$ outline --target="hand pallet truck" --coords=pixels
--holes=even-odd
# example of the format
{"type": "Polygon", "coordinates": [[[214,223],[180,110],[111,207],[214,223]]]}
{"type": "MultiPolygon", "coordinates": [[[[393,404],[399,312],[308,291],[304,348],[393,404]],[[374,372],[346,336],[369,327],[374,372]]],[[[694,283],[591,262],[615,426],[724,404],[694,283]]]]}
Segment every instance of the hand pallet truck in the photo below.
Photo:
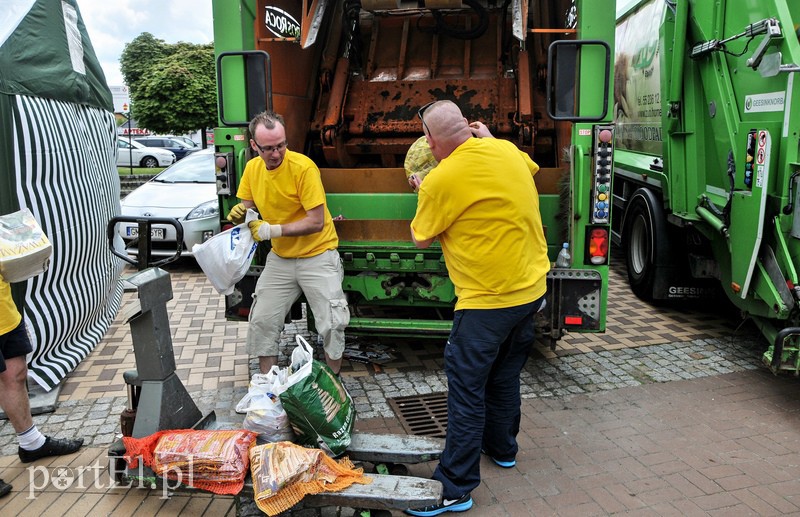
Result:
{"type": "MultiPolygon", "coordinates": [[[[128,394],[128,405],[121,416],[123,434],[139,438],[167,429],[229,429],[239,427],[231,422],[218,422],[213,411],[203,416],[177,375],[166,304],[173,296],[169,273],[157,267],[179,259],[180,249],[173,256],[151,263],[149,259],[149,242],[139,244],[139,261],[115,250],[113,244],[116,225],[121,222],[135,222],[139,224],[139,235],[142,240],[149,241],[151,224],[167,224],[175,226],[178,244],[182,242],[182,228],[178,220],[159,218],[135,218],[120,216],[109,221],[107,233],[111,252],[140,270],[126,280],[137,293],[139,303],[128,309],[131,315],[126,318],[130,326],[137,368],[123,374],[128,394]]],[[[381,474],[370,474],[373,483],[366,485],[355,484],[342,491],[307,495],[301,503],[303,507],[334,506],[357,508],[357,515],[384,513],[390,510],[423,507],[441,502],[442,486],[438,481],[403,475],[393,475],[388,472],[405,473],[404,465],[437,460],[444,447],[444,439],[408,435],[363,433],[354,432],[346,454],[352,461],[374,463],[381,474]]],[[[120,438],[109,447],[109,466],[111,478],[122,484],[182,491],[198,491],[183,485],[174,486],[142,465],[133,469],[128,468],[123,458],[125,448],[120,438]]],[[[248,474],[244,489],[236,498],[237,515],[243,517],[261,513],[253,501],[253,487],[248,474]]]]}

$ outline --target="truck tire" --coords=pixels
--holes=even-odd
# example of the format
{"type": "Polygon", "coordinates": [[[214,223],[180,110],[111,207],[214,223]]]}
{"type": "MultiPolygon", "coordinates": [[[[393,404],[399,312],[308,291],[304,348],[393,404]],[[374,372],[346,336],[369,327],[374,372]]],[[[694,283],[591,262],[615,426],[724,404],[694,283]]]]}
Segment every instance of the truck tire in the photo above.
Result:
{"type": "Polygon", "coordinates": [[[158,167],[158,161],[155,157],[151,156],[146,156],[144,157],[143,157],[140,163],[141,168],[142,167],[149,168],[153,168],[158,167]]]}
{"type": "Polygon", "coordinates": [[[637,297],[646,301],[654,301],[655,286],[663,280],[664,270],[659,266],[670,260],[671,252],[666,220],[660,200],[650,189],[641,188],[636,190],[627,203],[623,220],[623,246],[626,258],[628,279],[632,290],[637,297]]]}

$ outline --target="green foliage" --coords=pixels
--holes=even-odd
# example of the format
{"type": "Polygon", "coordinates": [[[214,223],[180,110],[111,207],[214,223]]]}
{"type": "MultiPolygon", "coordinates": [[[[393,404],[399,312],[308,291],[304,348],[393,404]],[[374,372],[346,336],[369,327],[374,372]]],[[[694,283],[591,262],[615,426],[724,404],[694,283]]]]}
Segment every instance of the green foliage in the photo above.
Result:
{"type": "Polygon", "coordinates": [[[170,54],[169,47],[164,40],[158,39],[148,32],[144,32],[129,43],[125,44],[120,60],[121,73],[133,100],[140,87],[141,81],[147,77],[149,69],[157,62],[170,54]]]}
{"type": "Polygon", "coordinates": [[[153,132],[183,134],[215,126],[217,121],[216,82],[213,44],[200,45],[183,42],[168,44],[147,33],[143,33],[125,46],[120,62],[122,74],[129,88],[131,97],[132,115],[139,125],[153,132]]]}

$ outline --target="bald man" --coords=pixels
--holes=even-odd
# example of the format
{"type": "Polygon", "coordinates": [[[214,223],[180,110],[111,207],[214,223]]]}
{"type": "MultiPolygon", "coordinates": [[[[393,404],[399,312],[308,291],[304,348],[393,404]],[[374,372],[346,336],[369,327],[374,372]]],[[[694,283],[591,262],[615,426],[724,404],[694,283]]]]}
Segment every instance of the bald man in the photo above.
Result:
{"type": "Polygon", "coordinates": [[[471,491],[480,484],[480,456],[482,451],[499,467],[513,469],[518,448],[516,439],[520,422],[520,374],[534,341],[533,315],[543,307],[547,275],[550,266],[539,208],[539,197],[533,178],[539,168],[526,153],[520,151],[510,142],[494,138],[484,124],[476,122],[469,124],[455,103],[439,100],[421,109],[419,115],[432,153],[439,163],[420,185],[417,212],[411,224],[411,238],[418,248],[428,248],[436,238],[440,242],[457,297],[452,329],[444,352],[445,370],[448,380],[448,422],[445,448],[433,476],[443,484],[443,503],[405,511],[411,515],[426,517],[448,512],[466,511],[472,507],[471,491]]]}

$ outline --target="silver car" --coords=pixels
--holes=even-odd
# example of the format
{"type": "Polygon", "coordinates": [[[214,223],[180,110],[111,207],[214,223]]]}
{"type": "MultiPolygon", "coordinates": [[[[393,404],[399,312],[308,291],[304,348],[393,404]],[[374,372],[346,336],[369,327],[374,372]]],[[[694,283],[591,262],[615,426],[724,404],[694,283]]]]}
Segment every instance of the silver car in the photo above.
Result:
{"type": "Polygon", "coordinates": [[[138,142],[122,138],[117,139],[118,146],[117,161],[117,167],[125,166],[153,168],[158,167],[166,167],[176,162],[176,157],[174,153],[165,149],[151,147],[147,147],[138,142]]]}
{"type": "MultiPolygon", "coordinates": [[[[183,225],[184,239],[182,245],[182,256],[191,256],[192,245],[204,242],[220,231],[219,207],[218,203],[213,148],[209,148],[192,154],[176,163],[133,191],[121,201],[122,211],[121,215],[132,217],[148,217],[175,218],[183,225]]],[[[176,231],[172,226],[155,224],[151,229],[151,242],[152,256],[172,256],[176,249],[176,231]]],[[[132,255],[138,254],[137,245],[134,240],[138,235],[138,225],[128,222],[117,224],[117,231],[125,242],[127,252],[132,255]]]]}

